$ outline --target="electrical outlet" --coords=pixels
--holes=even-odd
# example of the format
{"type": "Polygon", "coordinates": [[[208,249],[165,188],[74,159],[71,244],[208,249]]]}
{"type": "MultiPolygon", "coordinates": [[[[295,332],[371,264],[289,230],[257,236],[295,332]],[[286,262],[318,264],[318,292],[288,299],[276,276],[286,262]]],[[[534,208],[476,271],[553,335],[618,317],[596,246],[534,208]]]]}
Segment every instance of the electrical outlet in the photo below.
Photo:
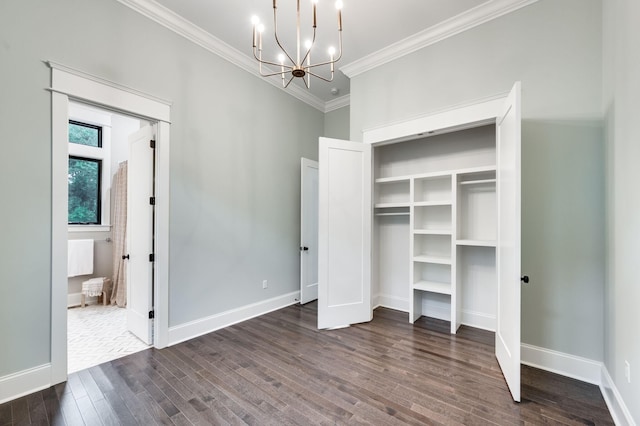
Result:
{"type": "Polygon", "coordinates": [[[262,288],[265,289],[269,288],[268,287],[268,282],[267,280],[263,280],[262,284],[262,288]]]}
{"type": "Polygon", "coordinates": [[[626,359],[625,362],[625,376],[627,380],[628,383],[631,383],[631,381],[630,364],[626,359]]]}

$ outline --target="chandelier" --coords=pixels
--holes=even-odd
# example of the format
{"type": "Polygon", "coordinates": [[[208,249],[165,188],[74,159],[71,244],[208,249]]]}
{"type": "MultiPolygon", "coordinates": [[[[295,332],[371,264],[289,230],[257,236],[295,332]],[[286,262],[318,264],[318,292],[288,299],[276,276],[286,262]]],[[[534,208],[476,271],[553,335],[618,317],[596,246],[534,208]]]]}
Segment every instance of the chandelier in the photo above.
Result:
{"type": "Polygon", "coordinates": [[[335,47],[330,47],[328,51],[328,60],[316,63],[311,63],[311,52],[316,41],[317,15],[317,6],[318,0],[312,0],[312,38],[306,41],[302,50],[301,46],[300,15],[300,0],[296,0],[297,4],[296,25],[296,47],[295,58],[283,46],[279,38],[277,23],[277,0],[273,0],[273,16],[275,41],[280,51],[277,62],[262,59],[262,36],[264,29],[257,16],[252,16],[253,32],[253,54],[259,65],[259,72],[262,77],[281,76],[283,88],[287,88],[294,78],[301,78],[308,89],[310,85],[310,75],[330,83],[334,78],[334,64],[342,58],[342,19],[341,12],[343,4],[341,0],[337,0],[335,4],[337,10],[338,32],[339,48],[337,58],[335,47]],[[317,74],[315,69],[322,66],[330,66],[330,77],[326,78],[317,74]],[[263,64],[273,66],[281,71],[263,73],[263,64]]]}

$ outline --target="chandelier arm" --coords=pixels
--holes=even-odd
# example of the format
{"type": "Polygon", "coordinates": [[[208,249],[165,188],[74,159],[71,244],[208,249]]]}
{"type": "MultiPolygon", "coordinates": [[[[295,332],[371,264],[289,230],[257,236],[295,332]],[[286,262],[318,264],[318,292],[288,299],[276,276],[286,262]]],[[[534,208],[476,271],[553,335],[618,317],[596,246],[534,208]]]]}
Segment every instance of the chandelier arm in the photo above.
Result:
{"type": "Polygon", "coordinates": [[[311,75],[322,80],[326,82],[332,82],[334,74],[332,72],[332,75],[330,79],[325,78],[321,76],[310,71],[307,71],[307,74],[311,75]]]}
{"type": "Polygon", "coordinates": [[[284,87],[286,89],[293,80],[296,77],[292,76],[284,87]]]}
{"type": "Polygon", "coordinates": [[[316,27],[313,27],[313,36],[311,44],[302,60],[300,65],[303,66],[304,62],[306,61],[308,56],[309,56],[310,52],[313,47],[315,43],[316,37],[316,27]]]}
{"type": "MultiPolygon", "coordinates": [[[[296,63],[282,45],[278,37],[277,26],[277,11],[275,5],[274,6],[274,36],[277,44],[285,55],[288,57],[291,62],[291,63],[296,64],[296,63]]],[[[276,64],[279,65],[281,64],[276,64]]]]}
{"type": "Polygon", "coordinates": [[[306,67],[307,68],[312,68],[320,66],[329,65],[334,64],[340,60],[342,56],[342,35],[340,31],[339,44],[339,55],[336,59],[320,63],[313,64],[306,67]]]}
{"type": "MultiPolygon", "coordinates": [[[[267,65],[271,65],[279,67],[283,66],[289,70],[293,70],[294,67],[290,65],[282,64],[277,63],[263,60],[259,58],[256,54],[255,49],[253,52],[254,57],[259,63],[267,65]]],[[[280,73],[279,71],[278,74],[280,73]]]]}
{"type": "MultiPolygon", "coordinates": [[[[260,73],[260,76],[263,77],[269,77],[278,75],[282,75],[283,73],[280,71],[276,72],[275,72],[267,74],[260,73]]],[[[289,73],[289,71],[285,71],[285,73],[289,73]]]]}

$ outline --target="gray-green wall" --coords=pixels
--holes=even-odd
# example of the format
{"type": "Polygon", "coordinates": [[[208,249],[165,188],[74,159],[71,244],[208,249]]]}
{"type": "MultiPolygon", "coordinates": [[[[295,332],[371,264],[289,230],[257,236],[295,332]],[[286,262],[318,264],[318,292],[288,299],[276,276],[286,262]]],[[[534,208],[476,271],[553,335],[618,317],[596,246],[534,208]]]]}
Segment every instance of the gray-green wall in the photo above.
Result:
{"type": "Polygon", "coordinates": [[[350,110],[349,106],[347,106],[325,113],[324,132],[324,137],[348,140],[350,136],[350,110]]]}
{"type": "Polygon", "coordinates": [[[608,259],[608,282],[606,295],[605,338],[605,365],[636,424],[640,424],[640,313],[638,306],[640,299],[640,168],[640,139],[638,135],[638,120],[640,112],[640,4],[637,0],[603,0],[604,40],[604,97],[603,101],[606,120],[607,153],[608,259]],[[631,384],[625,377],[625,360],[631,364],[631,384]]]}
{"type": "Polygon", "coordinates": [[[351,79],[351,139],[361,140],[363,130],[509,91],[515,81],[522,81],[522,272],[531,276],[531,282],[522,290],[522,342],[595,360],[603,360],[603,306],[605,271],[605,232],[603,140],[601,113],[601,36],[601,2],[597,0],[541,0],[536,3],[359,75],[351,79]]]}
{"type": "Polygon", "coordinates": [[[171,116],[169,313],[171,327],[299,289],[299,208],[300,157],[317,158],[317,140],[324,132],[324,114],[155,23],[113,0],[4,0],[0,2],[0,187],[0,342],[0,377],[50,362],[51,222],[51,111],[50,71],[42,61],[51,60],[173,102],[171,116]],[[262,279],[269,279],[269,289],[262,290],[262,279]]]}

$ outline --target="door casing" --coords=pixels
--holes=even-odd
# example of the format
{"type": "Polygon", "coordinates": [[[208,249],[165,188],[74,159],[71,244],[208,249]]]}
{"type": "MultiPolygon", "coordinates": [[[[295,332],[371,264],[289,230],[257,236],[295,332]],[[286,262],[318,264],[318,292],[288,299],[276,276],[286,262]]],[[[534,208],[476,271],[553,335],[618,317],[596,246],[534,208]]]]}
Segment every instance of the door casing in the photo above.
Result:
{"type": "Polygon", "coordinates": [[[169,198],[170,102],[128,88],[98,77],[52,62],[47,62],[51,69],[52,115],[52,209],[51,258],[51,358],[49,383],[37,384],[43,387],[63,382],[67,379],[67,264],[68,152],[67,134],[69,101],[73,100],[145,119],[157,123],[156,146],[156,204],[154,237],[156,244],[154,269],[155,283],[154,303],[155,311],[154,346],[159,349],[168,345],[168,246],[169,198]]]}

